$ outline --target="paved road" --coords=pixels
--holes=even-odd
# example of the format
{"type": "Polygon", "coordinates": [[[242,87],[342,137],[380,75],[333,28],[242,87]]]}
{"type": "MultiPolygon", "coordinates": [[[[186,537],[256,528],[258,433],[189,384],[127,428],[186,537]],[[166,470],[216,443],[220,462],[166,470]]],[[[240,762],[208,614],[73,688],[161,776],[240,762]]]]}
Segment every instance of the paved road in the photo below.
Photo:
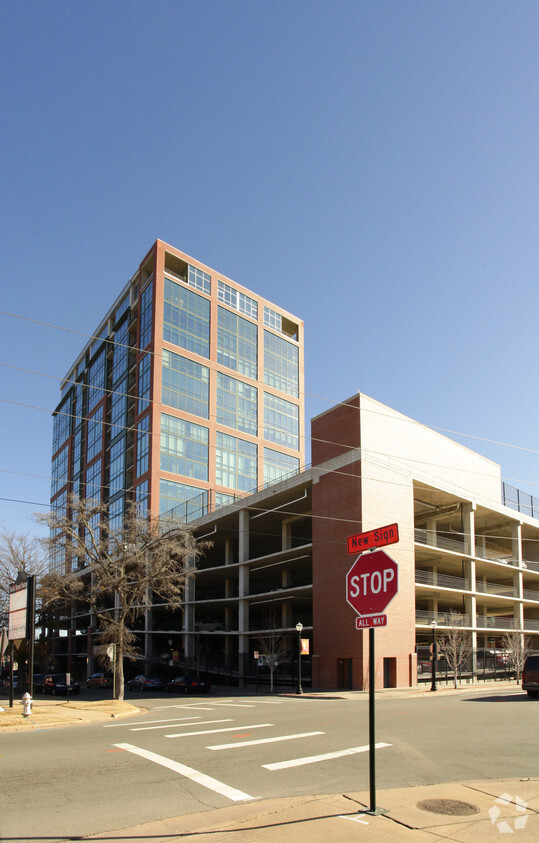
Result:
{"type": "MultiPolygon", "coordinates": [[[[0,840],[56,841],[126,827],[164,817],[197,812],[259,798],[342,792],[369,788],[368,729],[368,702],[366,696],[287,697],[251,696],[222,697],[214,694],[206,698],[139,697],[140,703],[149,709],[144,715],[103,725],[6,734],[1,737],[2,810],[0,814],[0,840]]],[[[539,758],[529,750],[534,741],[539,704],[517,690],[391,699],[376,698],[377,787],[381,789],[468,779],[539,776],[539,758]]]]}

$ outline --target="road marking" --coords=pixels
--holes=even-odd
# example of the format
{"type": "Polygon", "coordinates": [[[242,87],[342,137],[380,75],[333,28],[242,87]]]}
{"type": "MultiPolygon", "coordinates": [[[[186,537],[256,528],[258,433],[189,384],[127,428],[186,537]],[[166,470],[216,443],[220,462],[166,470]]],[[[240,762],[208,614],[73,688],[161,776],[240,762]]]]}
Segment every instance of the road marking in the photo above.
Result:
{"type": "MultiPolygon", "coordinates": [[[[192,720],[199,719],[201,715],[195,715],[190,717],[178,717],[167,719],[144,721],[135,721],[138,723],[152,724],[153,723],[172,723],[185,720],[192,720]]],[[[123,723],[107,724],[102,727],[105,728],[111,728],[124,727],[131,728],[130,724],[134,721],[130,721],[129,723],[123,723]]]]}
{"type": "Polygon", "coordinates": [[[362,819],[365,815],[366,814],[361,814],[359,815],[350,816],[348,815],[339,815],[337,818],[347,819],[353,821],[357,822],[364,825],[368,825],[370,823],[369,822],[362,819]]]}
{"type": "MultiPolygon", "coordinates": [[[[363,746],[337,751],[324,754],[295,759],[287,761],[264,765],[262,767],[269,770],[277,770],[310,764],[365,752],[369,750],[369,745],[363,746]]],[[[379,749],[391,746],[391,744],[381,742],[376,744],[374,748],[379,749]]]]}
{"type": "MultiPolygon", "coordinates": [[[[240,729],[253,729],[273,726],[275,724],[265,723],[264,724],[260,724],[230,727],[211,730],[203,730],[191,733],[181,733],[166,735],[164,736],[168,738],[180,738],[189,736],[209,734],[223,732],[236,731],[240,729]]],[[[192,725],[198,725],[197,723],[192,725]]]]}
{"type": "Polygon", "coordinates": [[[223,702],[219,702],[217,703],[213,703],[213,706],[221,706],[232,707],[247,708],[247,707],[251,708],[255,707],[254,704],[242,704],[223,702]]]}
{"type": "MultiPolygon", "coordinates": [[[[176,725],[179,727],[189,727],[194,726],[214,724],[215,723],[232,722],[234,718],[228,718],[224,719],[213,720],[203,721],[198,720],[194,723],[178,723],[176,720],[176,725]]],[[[170,723],[160,726],[149,726],[129,727],[129,730],[134,731],[152,730],[161,729],[167,729],[171,728],[170,723]]]]}
{"type": "Polygon", "coordinates": [[[192,768],[157,754],[132,745],[127,743],[114,745],[119,749],[122,749],[158,764],[171,770],[207,788],[224,796],[232,801],[238,801],[251,800],[256,798],[223,783],[192,768]]]}
{"type": "Polygon", "coordinates": [[[312,732],[294,734],[262,739],[209,746],[205,749],[214,750],[219,750],[242,747],[250,746],[268,743],[284,741],[297,739],[314,736],[325,734],[325,732],[317,731],[312,732]]]}

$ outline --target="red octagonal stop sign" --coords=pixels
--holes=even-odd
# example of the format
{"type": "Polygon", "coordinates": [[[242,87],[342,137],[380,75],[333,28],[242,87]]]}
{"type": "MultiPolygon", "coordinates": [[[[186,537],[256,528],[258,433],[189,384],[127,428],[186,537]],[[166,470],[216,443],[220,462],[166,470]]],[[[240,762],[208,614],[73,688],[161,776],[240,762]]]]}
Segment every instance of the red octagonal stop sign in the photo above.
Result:
{"type": "Polygon", "coordinates": [[[346,579],[346,599],[359,615],[366,616],[383,613],[388,604],[398,592],[398,565],[383,549],[369,553],[364,553],[358,557],[348,572],[346,579]]]}

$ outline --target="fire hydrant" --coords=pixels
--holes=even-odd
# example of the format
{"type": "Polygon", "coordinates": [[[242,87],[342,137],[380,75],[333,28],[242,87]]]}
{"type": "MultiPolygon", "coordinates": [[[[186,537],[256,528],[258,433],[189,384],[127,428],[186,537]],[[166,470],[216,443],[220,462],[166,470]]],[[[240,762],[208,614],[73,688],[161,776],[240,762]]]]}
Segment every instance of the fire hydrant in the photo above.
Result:
{"type": "Polygon", "coordinates": [[[23,696],[20,704],[24,705],[23,706],[22,717],[28,717],[32,715],[32,709],[33,701],[31,696],[27,691],[23,696]]]}

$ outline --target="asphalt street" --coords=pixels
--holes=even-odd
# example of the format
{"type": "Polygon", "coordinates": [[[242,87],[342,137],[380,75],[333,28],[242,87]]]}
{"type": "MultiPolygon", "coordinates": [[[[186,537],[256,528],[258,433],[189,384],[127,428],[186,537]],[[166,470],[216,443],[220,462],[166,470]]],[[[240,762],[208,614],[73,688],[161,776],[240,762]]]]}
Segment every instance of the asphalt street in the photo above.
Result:
{"type": "MultiPolygon", "coordinates": [[[[215,692],[208,697],[129,697],[148,710],[136,717],[98,725],[10,733],[1,736],[2,806],[0,817],[1,841],[61,841],[183,814],[190,814],[252,800],[308,794],[324,794],[369,789],[368,720],[368,696],[341,696],[337,693],[311,697],[252,695],[224,697],[215,692]]],[[[515,688],[511,691],[462,692],[452,696],[438,695],[388,699],[381,696],[376,701],[376,782],[379,789],[417,786],[468,779],[539,776],[539,760],[532,750],[539,704],[515,688]]]]}

